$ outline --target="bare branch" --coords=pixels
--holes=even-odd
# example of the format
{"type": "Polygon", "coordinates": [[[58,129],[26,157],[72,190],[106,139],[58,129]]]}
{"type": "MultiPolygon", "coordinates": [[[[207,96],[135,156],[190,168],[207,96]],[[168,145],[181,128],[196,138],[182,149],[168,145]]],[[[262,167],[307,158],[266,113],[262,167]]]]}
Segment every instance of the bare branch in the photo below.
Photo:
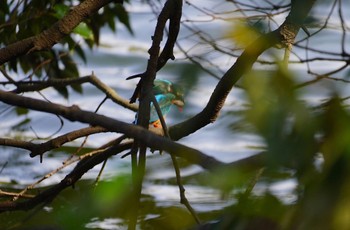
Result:
{"type": "Polygon", "coordinates": [[[20,148],[32,151],[36,149],[38,147],[37,144],[31,142],[14,139],[6,138],[0,138],[0,145],[5,146],[9,146],[13,147],[20,148]]]}
{"type": "Polygon", "coordinates": [[[93,134],[104,132],[108,132],[108,130],[104,128],[96,126],[92,127],[88,127],[70,132],[68,133],[52,139],[44,143],[40,144],[35,144],[37,145],[35,148],[30,154],[31,158],[39,155],[42,156],[42,154],[50,150],[61,147],[64,143],[70,142],[81,137],[87,136],[93,134]]]}
{"type": "MultiPolygon", "coordinates": [[[[93,73],[92,75],[82,77],[78,78],[60,79],[49,79],[46,81],[41,81],[19,82],[14,83],[17,87],[13,92],[19,94],[19,93],[35,91],[39,91],[49,87],[56,86],[66,86],[74,84],[79,84],[90,83],[95,86],[99,89],[106,94],[106,96],[116,103],[124,107],[137,112],[138,105],[134,104],[130,104],[129,100],[122,97],[113,89],[104,83],[93,73]]],[[[11,82],[7,84],[12,84],[11,82]]]]}
{"type": "Polygon", "coordinates": [[[33,157],[40,155],[41,156],[47,151],[61,147],[64,143],[70,142],[81,137],[97,133],[106,132],[108,132],[108,130],[104,128],[96,126],[94,127],[89,127],[73,131],[52,139],[46,142],[42,143],[34,143],[26,141],[19,140],[6,138],[0,138],[0,145],[13,147],[25,149],[31,151],[30,156],[33,157]]]}

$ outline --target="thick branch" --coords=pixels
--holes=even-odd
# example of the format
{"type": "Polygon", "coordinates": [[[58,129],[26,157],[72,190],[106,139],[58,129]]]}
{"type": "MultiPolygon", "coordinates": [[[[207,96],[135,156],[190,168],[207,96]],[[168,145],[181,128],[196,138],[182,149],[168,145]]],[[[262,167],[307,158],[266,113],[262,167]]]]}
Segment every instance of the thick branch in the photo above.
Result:
{"type": "Polygon", "coordinates": [[[9,146],[24,149],[32,151],[37,148],[37,144],[31,142],[19,140],[7,138],[0,138],[0,145],[5,146],[9,146]]]}
{"type": "MultiPolygon", "coordinates": [[[[153,96],[153,84],[157,71],[165,65],[169,58],[174,59],[173,49],[179,30],[180,20],[181,16],[182,0],[167,0],[158,18],[154,34],[152,37],[152,44],[148,52],[150,56],[148,62],[146,71],[140,75],[141,78],[130,100],[131,103],[135,102],[137,97],[139,96],[139,109],[137,119],[137,124],[147,129],[149,128],[150,112],[150,103],[153,96]],[[159,58],[160,47],[166,23],[170,17],[171,33],[169,36],[166,45],[162,53],[159,58]]],[[[142,142],[135,142],[132,152],[132,168],[134,191],[133,189],[134,197],[133,214],[130,216],[129,221],[128,229],[135,229],[136,227],[139,205],[141,195],[143,178],[145,173],[146,151],[148,145],[142,142]],[[139,148],[139,153],[138,162],[136,165],[136,149],[139,148]]]]}
{"type": "Polygon", "coordinates": [[[68,142],[70,142],[81,137],[82,137],[93,134],[104,132],[108,132],[108,130],[104,128],[100,127],[96,126],[98,127],[88,127],[73,131],[57,137],[43,143],[32,143],[32,142],[13,139],[5,138],[0,138],[0,145],[13,147],[25,149],[31,151],[30,156],[33,157],[40,155],[50,150],[55,149],[60,147],[64,144],[68,142]]]}
{"type": "Polygon", "coordinates": [[[215,121],[226,100],[227,96],[235,84],[246,72],[250,71],[257,59],[263,52],[272,47],[278,45],[284,45],[292,44],[308,13],[312,7],[315,0],[304,1],[300,7],[301,1],[295,0],[292,3],[291,12],[282,25],[276,30],[263,35],[246,48],[242,54],[238,57],[236,61],[228,71],[224,75],[218,83],[208,102],[206,107],[199,113],[195,116],[177,125],[170,127],[169,132],[171,139],[176,140],[188,135],[209,124],[215,121]]]}
{"type": "Polygon", "coordinates": [[[50,150],[61,147],[64,143],[70,142],[81,137],[87,136],[93,134],[104,132],[108,132],[108,130],[104,128],[96,126],[92,127],[88,127],[73,131],[57,137],[50,140],[46,142],[40,144],[36,144],[35,148],[31,150],[30,156],[33,157],[40,155],[50,150]]]}
{"type": "Polygon", "coordinates": [[[180,22],[182,14],[182,0],[168,0],[165,4],[158,18],[157,23],[154,34],[152,37],[153,42],[151,47],[149,50],[150,57],[148,63],[147,69],[144,73],[135,75],[126,79],[133,79],[131,78],[142,77],[136,88],[130,100],[131,103],[134,103],[140,94],[141,88],[145,84],[144,81],[145,76],[154,75],[153,78],[155,77],[156,72],[162,68],[167,62],[170,59],[174,60],[173,50],[180,28],[180,22]],[[163,34],[167,20],[170,20],[169,25],[169,32],[167,40],[165,45],[160,55],[159,56],[160,46],[161,42],[163,38],[163,34]]]}
{"type": "Polygon", "coordinates": [[[129,137],[134,138],[151,148],[164,150],[170,153],[183,158],[194,164],[197,164],[208,170],[212,170],[218,167],[224,166],[225,164],[197,150],[172,141],[164,137],[155,134],[139,126],[123,122],[101,115],[88,111],[81,110],[75,105],[68,107],[53,103],[51,103],[18,95],[0,90],[0,101],[1,101],[7,104],[23,107],[30,109],[54,114],[62,116],[71,121],[78,121],[83,123],[87,123],[93,126],[100,126],[105,128],[110,131],[126,134],[129,137]]]}
{"type": "Polygon", "coordinates": [[[182,13],[182,0],[173,0],[166,3],[169,4],[164,6],[167,7],[172,10],[171,11],[169,17],[169,32],[167,40],[162,52],[159,56],[157,66],[157,70],[160,70],[167,62],[170,59],[174,60],[175,58],[173,53],[173,49],[176,42],[177,38],[180,28],[180,24],[182,13]]]}
{"type": "Polygon", "coordinates": [[[235,64],[226,72],[217,85],[214,91],[211,96],[209,101],[204,109],[199,113],[193,117],[185,121],[170,128],[169,132],[172,139],[177,140],[192,133],[205,126],[215,121],[219,113],[223,106],[228,94],[232,89],[235,83],[241,78],[243,74],[250,70],[258,57],[266,50],[279,42],[278,35],[278,31],[274,31],[261,37],[245,49],[241,56],[237,59],[235,64]]]}

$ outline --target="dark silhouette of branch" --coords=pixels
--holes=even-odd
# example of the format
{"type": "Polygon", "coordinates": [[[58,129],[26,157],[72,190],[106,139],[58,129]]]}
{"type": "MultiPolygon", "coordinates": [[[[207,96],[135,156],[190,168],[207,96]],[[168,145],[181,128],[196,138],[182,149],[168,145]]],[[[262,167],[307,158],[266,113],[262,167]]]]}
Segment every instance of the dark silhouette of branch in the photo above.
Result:
{"type": "MultiPolygon", "coordinates": [[[[180,203],[184,205],[186,207],[193,217],[197,224],[200,224],[201,222],[198,216],[195,211],[192,207],[187,198],[185,194],[185,189],[182,183],[182,180],[179,166],[175,155],[170,154],[175,173],[176,177],[177,184],[179,189],[180,197],[180,203]]],[[[163,131],[165,137],[170,138],[170,136],[168,132],[168,129],[158,103],[154,96],[152,98],[152,102],[157,112],[158,116],[160,119],[161,124],[163,131]]]]}
{"type": "Polygon", "coordinates": [[[166,64],[169,59],[174,60],[175,58],[173,53],[173,49],[177,39],[180,28],[180,22],[182,14],[182,1],[180,0],[173,0],[166,3],[170,5],[166,5],[163,7],[167,7],[171,9],[172,9],[169,16],[169,32],[167,40],[162,52],[159,56],[157,64],[157,70],[159,70],[166,64]]]}
{"type": "Polygon", "coordinates": [[[30,151],[34,151],[38,146],[39,145],[31,142],[14,139],[6,138],[0,138],[0,145],[5,146],[9,146],[19,148],[25,149],[30,151]]]}
{"type": "Polygon", "coordinates": [[[152,37],[153,42],[151,48],[149,49],[150,59],[148,63],[147,69],[145,73],[137,74],[129,77],[126,79],[131,79],[135,78],[140,77],[141,79],[136,88],[130,100],[131,103],[134,103],[138,97],[140,93],[141,87],[143,83],[143,76],[149,72],[151,67],[154,68],[155,73],[159,70],[166,64],[169,59],[174,60],[175,58],[173,52],[174,45],[175,45],[180,28],[180,21],[182,14],[182,0],[168,0],[165,4],[158,18],[157,23],[154,34],[152,37]],[[160,55],[159,54],[159,50],[160,44],[163,38],[163,34],[165,27],[166,23],[169,19],[169,32],[166,43],[160,55]]]}
{"type": "Polygon", "coordinates": [[[0,101],[1,101],[7,104],[23,107],[30,109],[44,112],[59,115],[71,121],[78,121],[83,123],[87,123],[93,126],[99,126],[110,130],[108,131],[126,134],[127,137],[134,138],[144,144],[153,149],[159,149],[183,158],[194,164],[197,164],[208,170],[212,170],[225,164],[197,150],[175,142],[164,137],[157,135],[150,131],[137,125],[127,123],[102,115],[96,114],[92,112],[79,109],[79,107],[75,105],[69,107],[58,104],[46,102],[41,100],[31,98],[17,95],[13,93],[7,92],[0,90],[0,101]]]}
{"type": "Polygon", "coordinates": [[[281,45],[286,47],[290,44],[293,44],[295,38],[314,2],[314,0],[305,1],[301,7],[300,5],[300,1],[292,1],[291,11],[282,25],[274,31],[263,35],[246,48],[227,72],[226,72],[218,83],[205,108],[199,113],[193,117],[177,125],[170,127],[169,132],[171,139],[176,140],[188,135],[209,124],[215,121],[229,93],[237,81],[246,73],[251,70],[253,65],[261,54],[268,49],[274,46],[281,45]],[[300,6],[302,10],[299,9],[300,6]]]}
{"type": "Polygon", "coordinates": [[[87,136],[93,134],[104,132],[108,132],[107,129],[100,127],[96,126],[94,127],[88,127],[73,131],[57,137],[43,143],[34,143],[27,141],[13,139],[7,138],[0,138],[0,145],[13,147],[25,149],[31,151],[30,155],[31,157],[40,156],[40,162],[42,162],[42,157],[45,152],[61,147],[64,143],[70,142],[81,137],[87,136]]]}
{"type": "MultiPolygon", "coordinates": [[[[131,103],[135,102],[138,97],[140,102],[136,124],[148,129],[150,117],[150,103],[153,96],[153,82],[156,77],[157,71],[162,68],[169,59],[174,59],[173,48],[176,41],[180,26],[180,20],[182,13],[182,0],[167,0],[161,12],[160,12],[152,39],[152,44],[149,50],[148,49],[149,57],[147,67],[145,72],[139,75],[141,78],[130,100],[131,103]],[[160,45],[162,41],[166,23],[170,19],[169,26],[170,32],[162,53],[159,56],[160,49],[160,45]]],[[[132,159],[133,189],[134,200],[133,207],[133,211],[129,219],[129,229],[135,229],[136,227],[137,219],[142,188],[142,183],[145,172],[146,158],[146,151],[149,146],[140,140],[140,142],[135,142],[132,153],[132,159]],[[139,149],[138,161],[136,164],[136,149],[139,149]]]]}
{"type": "Polygon", "coordinates": [[[70,142],[81,137],[87,136],[93,134],[104,132],[108,132],[108,130],[104,128],[96,126],[92,126],[94,127],[88,127],[73,131],[60,136],[52,139],[46,142],[39,144],[34,144],[37,146],[32,150],[31,151],[30,156],[33,157],[40,155],[42,157],[43,153],[44,153],[50,150],[61,147],[64,143],[70,142]]]}
{"type": "MultiPolygon", "coordinates": [[[[101,0],[97,1],[91,0],[86,0],[81,3],[70,10],[65,16],[50,27],[39,34],[14,43],[0,49],[0,65],[1,65],[10,60],[18,57],[35,51],[39,51],[47,49],[52,47],[68,34],[70,34],[75,27],[86,18],[98,11],[102,7],[111,2],[117,2],[112,0],[101,0]]],[[[122,0],[118,0],[117,3],[122,3],[122,0]]]]}
{"type": "MultiPolygon", "coordinates": [[[[111,156],[115,155],[132,147],[131,141],[126,143],[122,143],[118,145],[115,145],[102,152],[101,153],[83,158],[71,172],[59,183],[43,191],[39,194],[35,196],[29,194],[19,193],[8,193],[4,191],[0,191],[0,193],[5,194],[9,196],[17,197],[32,198],[24,201],[15,199],[12,201],[5,201],[0,203],[0,213],[6,211],[25,210],[29,210],[42,203],[47,203],[52,201],[60,192],[66,188],[73,186],[86,172],[95,166],[103,162],[111,156]]],[[[263,154],[258,154],[253,156],[233,162],[229,164],[223,165],[225,167],[218,167],[214,170],[220,173],[220,170],[227,174],[229,169],[251,172],[265,165],[261,163],[264,161],[263,154]]],[[[25,189],[24,192],[28,190],[29,189],[25,189]]]]}
{"type": "Polygon", "coordinates": [[[321,74],[322,75],[310,71],[310,74],[315,75],[315,78],[311,80],[301,83],[295,86],[295,88],[299,88],[307,86],[315,83],[321,80],[326,79],[337,81],[340,81],[346,83],[350,83],[350,81],[342,78],[338,78],[332,77],[330,76],[341,71],[348,67],[350,64],[350,63],[345,63],[344,65],[327,73],[321,74]]]}
{"type": "Polygon", "coordinates": [[[52,201],[62,190],[66,188],[74,185],[85,173],[96,165],[102,162],[109,157],[130,148],[130,144],[128,143],[124,145],[123,144],[111,147],[105,151],[99,154],[94,155],[90,157],[85,158],[77,164],[77,166],[59,183],[43,191],[31,199],[23,201],[5,201],[0,203],[0,212],[8,211],[23,210],[28,210],[42,203],[47,203],[52,201]]]}

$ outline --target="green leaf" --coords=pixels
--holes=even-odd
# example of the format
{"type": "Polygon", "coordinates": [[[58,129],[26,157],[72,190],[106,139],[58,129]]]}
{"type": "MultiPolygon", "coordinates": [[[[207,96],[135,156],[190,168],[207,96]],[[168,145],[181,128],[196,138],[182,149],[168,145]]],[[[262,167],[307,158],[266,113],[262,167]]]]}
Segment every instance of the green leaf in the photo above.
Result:
{"type": "Polygon", "coordinates": [[[69,9],[69,6],[62,4],[55,4],[53,8],[55,12],[54,15],[56,18],[60,19],[66,14],[69,9]]]}
{"type": "Polygon", "coordinates": [[[101,211],[108,209],[114,209],[124,202],[129,199],[129,202],[131,202],[129,197],[130,193],[130,189],[129,191],[131,180],[130,182],[131,177],[128,173],[124,175],[122,174],[114,178],[110,181],[101,181],[94,191],[94,196],[92,201],[96,203],[96,208],[101,211]]]}
{"type": "Polygon", "coordinates": [[[94,37],[92,31],[87,25],[85,22],[83,22],[79,24],[73,31],[74,33],[79,35],[86,39],[91,39],[91,41],[94,37]]]}
{"type": "Polygon", "coordinates": [[[115,32],[116,30],[116,26],[115,22],[114,17],[108,17],[107,20],[108,25],[112,30],[113,31],[115,32]]]}
{"type": "Polygon", "coordinates": [[[6,14],[9,14],[9,3],[8,5],[6,1],[0,1],[0,10],[1,8],[0,14],[4,14],[2,15],[6,14]]]}
{"type": "Polygon", "coordinates": [[[20,122],[13,126],[12,127],[13,130],[24,130],[28,127],[26,126],[29,122],[30,124],[31,119],[30,118],[26,118],[20,121],[20,122]]]}
{"type": "Polygon", "coordinates": [[[87,61],[84,50],[82,49],[80,45],[76,45],[74,48],[74,50],[78,55],[84,62],[85,64],[87,61]]]}
{"type": "Polygon", "coordinates": [[[16,111],[15,109],[17,115],[23,115],[28,114],[29,110],[26,108],[20,107],[16,107],[16,111]]]}
{"type": "Polygon", "coordinates": [[[85,40],[88,46],[91,48],[94,46],[92,45],[97,45],[99,44],[100,32],[100,27],[97,25],[92,21],[91,20],[88,24],[88,25],[90,28],[93,34],[93,41],[96,43],[94,44],[91,39],[85,40]]]}
{"type": "Polygon", "coordinates": [[[67,88],[65,87],[54,87],[54,89],[56,89],[60,95],[61,95],[66,99],[67,99],[69,94],[67,88]]]}
{"type": "Polygon", "coordinates": [[[116,14],[116,15],[121,23],[123,23],[127,28],[130,33],[133,34],[133,31],[130,24],[129,17],[128,13],[127,12],[124,7],[120,4],[117,4],[115,8],[116,14]]]}
{"type": "Polygon", "coordinates": [[[72,59],[70,55],[66,55],[61,57],[61,60],[64,66],[64,70],[63,68],[61,75],[62,75],[62,78],[77,78],[79,76],[79,72],[77,67],[75,63],[72,59]]]}
{"type": "Polygon", "coordinates": [[[83,93],[83,89],[81,85],[82,84],[74,84],[70,85],[72,89],[76,92],[80,93],[81,95],[83,93]]]}
{"type": "MultiPolygon", "coordinates": [[[[63,70],[60,72],[60,76],[63,78],[78,78],[79,76],[79,72],[77,67],[70,55],[66,55],[61,58],[61,60],[64,66],[65,66],[63,70]]],[[[79,93],[82,93],[82,88],[80,84],[72,84],[71,87],[73,90],[79,93]]]]}

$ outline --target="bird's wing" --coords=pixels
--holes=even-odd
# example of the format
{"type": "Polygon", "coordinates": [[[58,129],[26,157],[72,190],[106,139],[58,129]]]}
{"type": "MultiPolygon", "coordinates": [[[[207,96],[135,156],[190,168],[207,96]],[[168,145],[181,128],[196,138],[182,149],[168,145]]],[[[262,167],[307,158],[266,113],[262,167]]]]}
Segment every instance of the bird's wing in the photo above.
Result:
{"type": "MultiPolygon", "coordinates": [[[[155,97],[161,110],[163,116],[167,116],[166,115],[170,110],[172,104],[172,100],[176,97],[172,94],[158,94],[160,95],[155,95],[155,97]]],[[[153,104],[154,103],[151,103],[151,107],[150,122],[153,122],[159,119],[157,112],[153,104]]]]}

